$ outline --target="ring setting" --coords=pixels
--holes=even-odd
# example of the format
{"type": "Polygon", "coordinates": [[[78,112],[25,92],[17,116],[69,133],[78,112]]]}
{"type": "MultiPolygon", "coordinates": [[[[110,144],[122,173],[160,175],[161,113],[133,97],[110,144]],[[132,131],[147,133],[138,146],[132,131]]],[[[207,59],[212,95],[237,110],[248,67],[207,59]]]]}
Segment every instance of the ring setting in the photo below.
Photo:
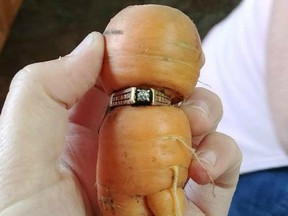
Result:
{"type": "Polygon", "coordinates": [[[131,87],[126,89],[115,92],[110,96],[110,100],[109,105],[111,108],[119,106],[127,105],[138,106],[155,106],[167,105],[171,105],[171,98],[167,95],[164,93],[153,88],[145,88],[131,87]]]}

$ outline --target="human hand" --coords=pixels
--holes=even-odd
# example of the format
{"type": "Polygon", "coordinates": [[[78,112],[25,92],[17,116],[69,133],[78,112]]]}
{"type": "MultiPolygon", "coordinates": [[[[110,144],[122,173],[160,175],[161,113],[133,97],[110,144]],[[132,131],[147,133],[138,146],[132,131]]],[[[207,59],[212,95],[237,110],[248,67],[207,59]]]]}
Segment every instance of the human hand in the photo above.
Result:
{"type": "Polygon", "coordinates": [[[228,214],[231,201],[237,185],[242,159],[242,155],[235,141],[230,137],[216,131],[217,126],[221,119],[223,112],[221,101],[217,95],[203,88],[195,88],[194,92],[186,102],[182,104],[182,108],[189,118],[192,132],[192,145],[195,149],[195,154],[191,163],[189,173],[190,178],[186,185],[185,190],[187,198],[187,211],[185,216],[198,216],[202,215],[217,216],[224,216],[228,214]]]}
{"type": "MultiPolygon", "coordinates": [[[[51,61],[29,65],[20,71],[13,80],[0,119],[0,216],[15,215],[99,215],[95,183],[97,155],[98,132],[108,103],[108,96],[102,92],[96,81],[101,69],[104,46],[102,34],[92,33],[68,56],[51,61]]],[[[222,115],[221,103],[217,96],[209,91],[202,89],[196,89],[188,101],[181,106],[190,119],[192,133],[195,137],[194,144],[199,160],[193,160],[191,164],[190,177],[200,184],[193,183],[190,179],[187,185],[187,196],[189,200],[186,215],[225,215],[228,210],[238,178],[241,159],[241,154],[234,141],[227,136],[214,131],[222,115]],[[214,165],[209,165],[201,152],[211,156],[215,163],[214,165]],[[199,104],[206,104],[207,116],[199,109],[199,104]],[[214,196],[210,177],[206,174],[208,173],[215,183],[214,196]]]]}
{"type": "Polygon", "coordinates": [[[92,215],[96,208],[95,169],[97,150],[98,130],[107,106],[108,97],[94,86],[101,69],[103,56],[104,44],[102,35],[98,33],[92,33],[68,56],[51,61],[29,65],[23,69],[16,75],[11,84],[10,90],[2,111],[0,125],[0,215],[78,215],[92,215]]]}

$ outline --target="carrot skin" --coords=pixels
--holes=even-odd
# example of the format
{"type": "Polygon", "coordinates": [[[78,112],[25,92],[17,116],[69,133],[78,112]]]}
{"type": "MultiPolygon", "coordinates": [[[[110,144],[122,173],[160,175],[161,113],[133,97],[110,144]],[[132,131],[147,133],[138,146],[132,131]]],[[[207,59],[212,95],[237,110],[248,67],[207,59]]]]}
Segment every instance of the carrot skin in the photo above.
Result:
{"type": "Polygon", "coordinates": [[[122,90],[131,87],[153,88],[164,93],[170,97],[173,106],[123,106],[117,107],[107,114],[101,127],[99,135],[99,144],[96,183],[100,210],[103,216],[184,216],[184,195],[183,188],[187,180],[189,166],[194,152],[191,146],[192,139],[189,121],[184,113],[176,104],[183,101],[190,96],[199,78],[200,69],[204,63],[204,57],[201,47],[201,42],[196,27],[189,17],[177,9],[162,5],[141,5],[128,7],[121,11],[111,19],[104,32],[105,46],[103,65],[101,75],[104,91],[109,95],[116,91],[122,90]]]}
{"type": "Polygon", "coordinates": [[[114,91],[124,89],[132,86],[150,86],[158,88],[169,94],[176,103],[186,98],[191,94],[196,83],[199,77],[199,72],[204,62],[204,56],[201,47],[201,42],[196,27],[190,18],[180,11],[167,6],[151,5],[143,5],[129,7],[119,12],[116,16],[112,18],[104,33],[106,44],[102,71],[101,76],[104,81],[104,89],[109,95],[114,91]]]}
{"type": "MultiPolygon", "coordinates": [[[[191,161],[192,155],[189,149],[182,143],[170,137],[180,137],[188,143],[191,143],[191,135],[189,122],[186,116],[182,110],[176,107],[171,106],[125,107],[126,106],[117,108],[107,115],[102,125],[100,132],[100,140],[98,153],[97,176],[98,197],[101,208],[106,209],[113,203],[112,211],[118,212],[117,208],[121,208],[123,199],[117,200],[122,195],[129,197],[144,197],[168,189],[172,189],[175,182],[175,173],[172,167],[178,167],[179,171],[177,175],[177,179],[176,186],[182,188],[186,181],[188,168],[191,161]]],[[[122,216],[122,214],[114,214],[118,216],[122,216]]]]}

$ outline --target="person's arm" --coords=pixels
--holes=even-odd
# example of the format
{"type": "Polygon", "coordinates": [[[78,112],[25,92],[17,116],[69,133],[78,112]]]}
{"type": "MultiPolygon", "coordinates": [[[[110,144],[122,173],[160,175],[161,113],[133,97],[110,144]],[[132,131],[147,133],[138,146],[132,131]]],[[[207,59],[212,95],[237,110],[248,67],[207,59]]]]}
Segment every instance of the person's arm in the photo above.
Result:
{"type": "Polygon", "coordinates": [[[269,30],[267,45],[267,77],[268,99],[271,105],[272,116],[274,120],[277,134],[281,143],[282,143],[288,153],[288,135],[287,131],[288,127],[288,102],[287,98],[288,92],[288,67],[287,63],[288,57],[288,15],[287,11],[288,5],[288,0],[278,0],[274,2],[272,10],[271,20],[269,30]]]}

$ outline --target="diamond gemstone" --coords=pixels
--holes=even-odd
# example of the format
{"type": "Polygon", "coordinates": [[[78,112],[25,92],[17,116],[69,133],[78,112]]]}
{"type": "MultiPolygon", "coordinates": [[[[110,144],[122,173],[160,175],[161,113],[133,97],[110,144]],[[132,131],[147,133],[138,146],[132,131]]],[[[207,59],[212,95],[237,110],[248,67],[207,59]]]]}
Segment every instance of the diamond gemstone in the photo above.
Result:
{"type": "Polygon", "coordinates": [[[150,99],[150,90],[140,89],[138,89],[137,92],[137,100],[139,101],[143,101],[141,102],[148,101],[149,103],[150,99]]]}

